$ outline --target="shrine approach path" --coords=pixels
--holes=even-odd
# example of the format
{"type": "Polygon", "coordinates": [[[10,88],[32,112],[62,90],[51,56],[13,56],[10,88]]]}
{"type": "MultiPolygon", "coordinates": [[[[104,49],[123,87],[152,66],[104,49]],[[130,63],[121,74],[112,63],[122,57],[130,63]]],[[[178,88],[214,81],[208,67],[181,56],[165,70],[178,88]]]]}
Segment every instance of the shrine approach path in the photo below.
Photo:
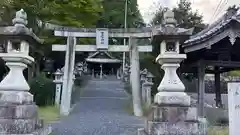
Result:
{"type": "Polygon", "coordinates": [[[133,116],[128,113],[125,108],[127,103],[129,103],[129,97],[124,90],[124,86],[120,80],[114,79],[117,77],[111,77],[104,80],[89,80],[83,89],[79,102],[75,106],[69,116],[63,118],[60,122],[53,125],[54,135],[114,135],[137,135],[137,129],[144,126],[144,120],[141,118],[133,116]]]}

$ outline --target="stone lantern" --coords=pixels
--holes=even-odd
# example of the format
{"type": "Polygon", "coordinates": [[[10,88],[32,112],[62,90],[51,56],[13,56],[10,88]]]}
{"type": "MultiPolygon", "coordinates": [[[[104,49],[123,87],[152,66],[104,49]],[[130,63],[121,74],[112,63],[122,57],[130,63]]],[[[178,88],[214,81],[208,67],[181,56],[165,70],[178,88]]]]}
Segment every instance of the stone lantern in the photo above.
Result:
{"type": "Polygon", "coordinates": [[[49,134],[50,128],[44,129],[41,120],[38,119],[38,111],[37,107],[33,101],[33,95],[29,92],[30,88],[28,84],[23,75],[23,70],[30,64],[34,62],[34,58],[29,55],[29,47],[35,44],[41,44],[42,42],[31,30],[26,27],[27,23],[27,15],[22,8],[20,11],[16,12],[16,16],[13,20],[13,25],[15,26],[0,27],[0,36],[1,40],[5,40],[7,44],[7,53],[0,53],[0,57],[5,61],[10,70],[6,77],[1,81],[0,86],[0,127],[0,134],[12,134],[16,135],[31,134],[37,134],[45,135],[49,134]]]}
{"type": "Polygon", "coordinates": [[[153,78],[155,77],[151,72],[147,72],[146,78],[146,82],[153,82],[153,78]]]}
{"type": "Polygon", "coordinates": [[[83,68],[84,68],[83,62],[78,63],[76,64],[76,68],[77,74],[79,74],[81,77],[84,70],[83,68]]]}
{"type": "Polygon", "coordinates": [[[54,61],[50,59],[46,59],[44,65],[44,70],[43,71],[47,73],[49,75],[52,73],[53,69],[53,67],[54,61]]]}
{"type": "Polygon", "coordinates": [[[144,69],[140,72],[140,81],[143,82],[147,79],[146,78],[148,72],[146,68],[144,69]]]}
{"type": "Polygon", "coordinates": [[[123,78],[124,82],[128,82],[129,80],[130,70],[130,66],[127,64],[126,63],[123,73],[123,78]]]}
{"type": "Polygon", "coordinates": [[[144,93],[143,98],[144,96],[144,103],[145,101],[148,108],[150,106],[152,102],[152,98],[151,93],[153,84],[152,79],[153,76],[150,77],[149,75],[149,78],[142,84],[143,86],[142,85],[144,93]]]}
{"type": "MultiPolygon", "coordinates": [[[[145,132],[152,135],[197,135],[198,131],[198,123],[194,122],[186,122],[189,121],[196,121],[195,117],[188,117],[189,113],[188,112],[192,110],[190,107],[190,97],[185,92],[185,87],[182,82],[177,75],[176,71],[182,61],[186,58],[186,54],[180,54],[180,44],[189,38],[190,35],[192,35],[193,29],[185,29],[176,27],[176,21],[174,17],[174,13],[169,10],[165,12],[163,24],[155,28],[152,33],[152,44],[160,45],[160,53],[156,59],[156,60],[161,66],[161,67],[165,72],[164,76],[158,88],[159,92],[155,95],[154,100],[153,111],[147,125],[148,129],[145,129],[145,132]]],[[[197,112],[190,114],[196,116],[197,112]]]]}
{"type": "Polygon", "coordinates": [[[55,105],[59,106],[60,102],[61,93],[62,89],[63,77],[63,71],[62,73],[60,69],[59,69],[54,73],[55,77],[54,82],[56,84],[55,97],[55,105]]]}
{"type": "Polygon", "coordinates": [[[88,72],[88,64],[85,62],[83,65],[83,72],[86,73],[88,72]]]}
{"type": "Polygon", "coordinates": [[[146,102],[146,104],[148,108],[151,104],[152,99],[151,96],[151,92],[153,84],[153,80],[154,76],[149,72],[146,70],[146,73],[144,82],[142,82],[142,100],[145,104],[146,102]]]}

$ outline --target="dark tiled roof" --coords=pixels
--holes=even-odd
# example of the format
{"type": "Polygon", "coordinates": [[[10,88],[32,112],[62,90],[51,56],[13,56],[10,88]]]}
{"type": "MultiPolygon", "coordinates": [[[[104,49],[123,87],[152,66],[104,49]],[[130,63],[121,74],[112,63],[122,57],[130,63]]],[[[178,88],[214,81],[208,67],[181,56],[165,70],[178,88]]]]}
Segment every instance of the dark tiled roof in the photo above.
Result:
{"type": "Polygon", "coordinates": [[[25,27],[17,26],[8,26],[4,27],[0,27],[0,37],[9,38],[18,38],[27,40],[31,44],[42,44],[43,42],[43,40],[39,39],[31,30],[25,27]]]}
{"type": "Polygon", "coordinates": [[[185,42],[183,46],[188,46],[186,45],[194,44],[196,42],[201,40],[204,41],[204,39],[208,39],[206,38],[215,34],[225,27],[226,26],[232,21],[236,21],[240,23],[240,9],[234,8],[235,9],[231,9],[227,11],[224,15],[212,24],[207,27],[207,28],[200,32],[190,37],[190,39],[186,41],[185,42]]]}

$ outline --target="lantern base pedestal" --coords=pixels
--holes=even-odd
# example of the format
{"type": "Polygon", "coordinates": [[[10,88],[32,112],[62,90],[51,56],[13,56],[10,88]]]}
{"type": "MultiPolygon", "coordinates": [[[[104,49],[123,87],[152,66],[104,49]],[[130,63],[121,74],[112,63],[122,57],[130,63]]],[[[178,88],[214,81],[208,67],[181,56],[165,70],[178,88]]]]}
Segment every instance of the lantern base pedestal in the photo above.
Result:
{"type": "Polygon", "coordinates": [[[185,107],[163,106],[160,106],[156,104],[152,106],[152,111],[148,117],[146,121],[145,126],[144,128],[138,130],[138,135],[199,135],[199,123],[197,119],[197,108],[185,107]]]}
{"type": "Polygon", "coordinates": [[[48,127],[44,128],[42,120],[38,119],[38,109],[37,105],[33,102],[33,95],[30,93],[26,91],[0,91],[0,134],[15,135],[48,135],[51,131],[51,127],[48,127]]]}
{"type": "Polygon", "coordinates": [[[159,92],[155,97],[154,101],[156,102],[152,105],[151,111],[149,112],[147,120],[144,129],[140,129],[138,130],[139,134],[137,135],[198,135],[199,133],[199,124],[197,114],[197,109],[193,107],[190,107],[190,96],[183,92],[159,92]]]}

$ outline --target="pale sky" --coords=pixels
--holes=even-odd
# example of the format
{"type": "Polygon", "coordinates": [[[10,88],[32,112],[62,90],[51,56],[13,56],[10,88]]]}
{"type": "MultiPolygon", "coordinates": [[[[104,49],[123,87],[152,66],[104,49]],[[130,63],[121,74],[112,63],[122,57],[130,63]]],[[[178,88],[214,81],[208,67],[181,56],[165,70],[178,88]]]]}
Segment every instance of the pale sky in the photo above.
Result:
{"type": "MultiPolygon", "coordinates": [[[[192,7],[194,10],[198,10],[199,13],[203,15],[204,19],[203,17],[205,23],[211,23],[224,13],[228,7],[235,4],[238,5],[240,4],[240,0],[190,0],[192,3],[192,7]],[[222,1],[222,3],[218,11],[214,17],[213,16],[214,13],[220,1],[222,1]]],[[[175,7],[179,0],[138,0],[139,7],[145,21],[148,22],[149,22],[154,15],[155,12],[159,4],[165,7],[175,7]]]]}

